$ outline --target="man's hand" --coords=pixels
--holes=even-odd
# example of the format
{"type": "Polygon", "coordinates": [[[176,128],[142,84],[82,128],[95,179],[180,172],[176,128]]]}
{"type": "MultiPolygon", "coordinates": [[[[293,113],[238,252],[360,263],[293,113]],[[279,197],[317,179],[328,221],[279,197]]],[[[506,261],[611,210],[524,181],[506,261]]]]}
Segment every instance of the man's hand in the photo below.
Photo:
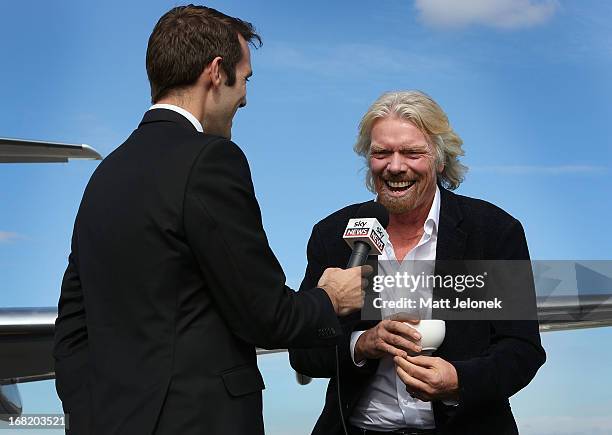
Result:
{"type": "Polygon", "coordinates": [[[457,372],[454,366],[445,360],[438,357],[420,356],[412,357],[408,356],[404,358],[398,357],[394,358],[397,374],[406,386],[406,390],[413,396],[422,401],[427,402],[435,400],[459,400],[459,389],[457,372]]]}
{"type": "MultiPolygon", "coordinates": [[[[383,320],[374,327],[366,331],[360,336],[355,345],[355,353],[354,357],[355,361],[362,361],[366,359],[377,359],[387,355],[403,357],[407,356],[407,352],[420,353],[421,347],[417,342],[421,339],[421,335],[415,329],[403,322],[392,320],[383,320]]],[[[407,320],[413,324],[417,324],[419,320],[407,320]]]]}
{"type": "Polygon", "coordinates": [[[318,283],[317,286],[325,290],[333,304],[335,310],[338,315],[344,316],[362,308],[364,297],[363,289],[367,286],[366,276],[370,275],[373,271],[372,267],[368,265],[343,270],[339,268],[329,268],[325,270],[318,283]]]}

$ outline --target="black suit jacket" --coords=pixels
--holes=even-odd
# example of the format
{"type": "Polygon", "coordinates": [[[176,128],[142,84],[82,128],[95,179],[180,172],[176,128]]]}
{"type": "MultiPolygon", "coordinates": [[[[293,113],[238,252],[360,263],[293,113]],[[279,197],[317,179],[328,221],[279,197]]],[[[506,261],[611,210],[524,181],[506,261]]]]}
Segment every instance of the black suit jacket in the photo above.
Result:
{"type": "Polygon", "coordinates": [[[270,348],[334,345],[341,330],[330,300],[322,289],[315,288],[297,293],[285,286],[284,273],[268,245],[246,158],[237,145],[224,138],[198,133],[186,118],[170,110],[158,109],[147,112],[137,130],[98,166],[86,188],[75,223],[69,262],[62,285],[55,341],[57,391],[69,416],[72,434],[263,434],[261,390],[265,387],[256,363],[255,346],[270,348]]]}
{"type": "MultiPolygon", "coordinates": [[[[456,368],[460,386],[460,401],[457,407],[446,406],[440,400],[433,403],[435,423],[440,434],[514,434],[518,432],[510,407],[508,398],[528,384],[545,360],[545,353],[540,341],[537,321],[446,321],[446,335],[443,343],[434,355],[451,362],[456,368]]],[[[521,224],[504,211],[487,202],[457,195],[441,188],[441,203],[436,256],[436,260],[529,260],[528,249],[521,224]]],[[[308,266],[301,288],[305,289],[315,283],[326,267],[345,267],[351,251],[341,237],[348,221],[362,204],[355,204],[339,210],[315,225],[308,246],[308,266]]],[[[312,434],[331,435],[342,433],[337,391],[335,353],[334,349],[290,349],[290,364],[300,373],[313,377],[330,377],[325,406],[312,434]]],[[[344,417],[348,419],[361,395],[378,366],[378,360],[368,360],[364,367],[357,367],[352,361],[349,348],[350,336],[353,331],[368,329],[376,322],[361,322],[359,313],[355,313],[341,320],[344,334],[339,350],[340,368],[340,386],[344,417]]],[[[520,291],[530,292],[525,299],[530,301],[535,311],[534,289],[530,287],[520,291]]]]}

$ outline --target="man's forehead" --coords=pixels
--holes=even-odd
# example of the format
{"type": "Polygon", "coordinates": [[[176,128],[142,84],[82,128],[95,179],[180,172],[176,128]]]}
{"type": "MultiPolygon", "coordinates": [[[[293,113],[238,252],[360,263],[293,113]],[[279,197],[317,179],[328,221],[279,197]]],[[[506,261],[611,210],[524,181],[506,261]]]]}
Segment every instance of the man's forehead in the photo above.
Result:
{"type": "Polygon", "coordinates": [[[242,54],[243,59],[246,59],[249,63],[250,66],[250,49],[249,44],[241,34],[238,34],[238,38],[240,43],[242,54]]]}
{"type": "Polygon", "coordinates": [[[410,120],[393,116],[389,116],[377,120],[373,123],[370,135],[372,143],[377,143],[383,145],[391,144],[401,146],[411,146],[422,145],[427,146],[428,142],[428,135],[410,120]]]}

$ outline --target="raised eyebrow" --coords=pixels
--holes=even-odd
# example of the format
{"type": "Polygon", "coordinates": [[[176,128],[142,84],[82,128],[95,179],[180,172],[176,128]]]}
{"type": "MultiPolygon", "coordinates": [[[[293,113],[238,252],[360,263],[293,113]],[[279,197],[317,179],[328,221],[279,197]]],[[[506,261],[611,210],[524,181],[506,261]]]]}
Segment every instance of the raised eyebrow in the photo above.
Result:
{"type": "Polygon", "coordinates": [[[414,144],[400,148],[399,151],[405,153],[417,153],[428,152],[429,150],[429,144],[418,143],[414,144]]]}
{"type": "Polygon", "coordinates": [[[426,152],[428,151],[428,147],[426,146],[416,146],[412,147],[406,148],[401,148],[400,151],[402,152],[406,152],[410,153],[415,152],[426,152]]]}
{"type": "Polygon", "coordinates": [[[370,148],[370,152],[376,152],[387,151],[386,148],[383,147],[375,144],[371,144],[370,148]]]}
{"type": "Polygon", "coordinates": [[[369,154],[380,153],[389,153],[390,151],[384,148],[376,147],[371,147],[369,152],[371,153],[369,154]]]}

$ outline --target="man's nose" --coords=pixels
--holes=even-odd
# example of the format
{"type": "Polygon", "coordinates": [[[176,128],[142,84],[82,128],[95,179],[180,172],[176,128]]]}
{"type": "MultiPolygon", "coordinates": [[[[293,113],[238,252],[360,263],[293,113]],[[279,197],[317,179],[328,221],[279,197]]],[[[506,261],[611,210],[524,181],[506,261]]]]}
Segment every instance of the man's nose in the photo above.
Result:
{"type": "Polygon", "coordinates": [[[390,172],[395,173],[403,172],[406,171],[406,166],[403,161],[402,157],[400,153],[393,153],[390,160],[387,168],[390,172]]]}
{"type": "Polygon", "coordinates": [[[243,98],[239,106],[239,108],[242,108],[246,106],[247,104],[247,100],[246,98],[247,97],[243,98]]]}

